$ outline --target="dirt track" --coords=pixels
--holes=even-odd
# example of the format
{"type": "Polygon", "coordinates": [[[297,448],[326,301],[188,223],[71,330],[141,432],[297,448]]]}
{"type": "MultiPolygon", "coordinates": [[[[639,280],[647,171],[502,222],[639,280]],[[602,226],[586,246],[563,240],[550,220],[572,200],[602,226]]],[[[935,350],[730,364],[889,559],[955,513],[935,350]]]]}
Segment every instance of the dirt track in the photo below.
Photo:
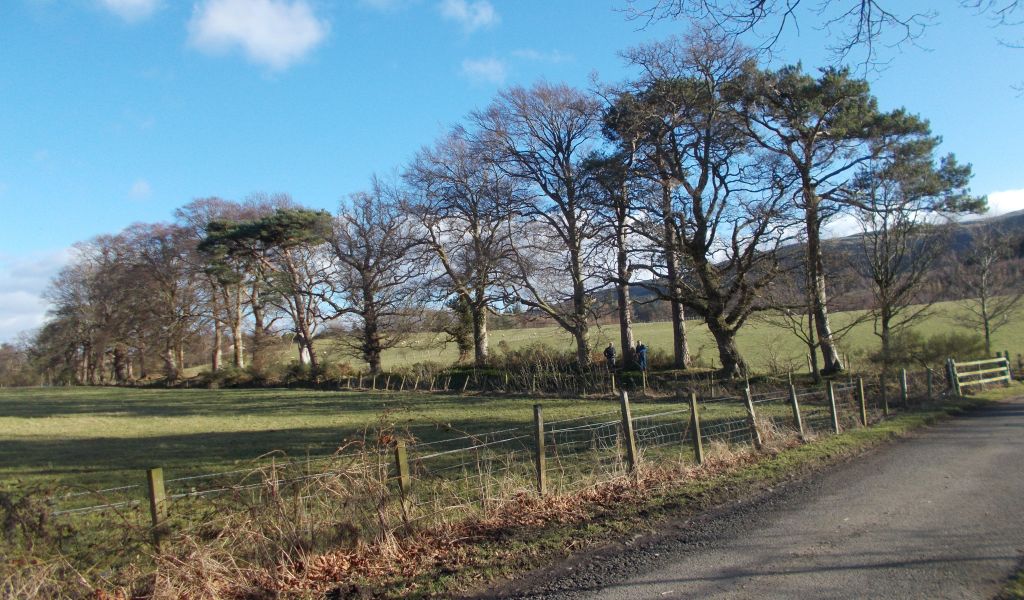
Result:
{"type": "Polygon", "coordinates": [[[501,597],[614,600],[687,598],[991,598],[1024,556],[1024,401],[984,408],[939,424],[815,477],[787,484],[757,498],[684,523],[667,524],[665,533],[587,555],[505,587],[501,597]]]}

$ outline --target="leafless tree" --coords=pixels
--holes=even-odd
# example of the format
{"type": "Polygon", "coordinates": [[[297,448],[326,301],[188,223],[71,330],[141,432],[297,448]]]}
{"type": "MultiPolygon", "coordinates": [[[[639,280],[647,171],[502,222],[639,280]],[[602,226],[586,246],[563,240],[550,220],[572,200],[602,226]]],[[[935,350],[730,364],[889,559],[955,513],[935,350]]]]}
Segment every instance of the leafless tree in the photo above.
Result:
{"type": "Polygon", "coordinates": [[[599,253],[605,251],[596,243],[602,224],[595,203],[594,180],[582,165],[600,138],[600,106],[593,97],[569,86],[538,83],[529,89],[514,87],[502,91],[486,110],[475,112],[472,118],[487,158],[501,171],[529,186],[516,229],[508,287],[508,298],[547,315],[574,337],[577,360],[582,367],[590,364],[591,352],[589,332],[592,308],[592,292],[604,285],[597,266],[599,253]]]}
{"type": "Polygon", "coordinates": [[[967,297],[964,303],[965,311],[960,317],[966,324],[982,331],[984,335],[986,354],[992,355],[992,335],[1019,315],[1018,310],[1024,297],[1024,264],[1013,255],[1014,237],[995,227],[978,226],[973,233],[970,246],[960,260],[955,263],[952,285],[967,297]]]}
{"type": "Polygon", "coordinates": [[[407,169],[403,177],[413,191],[408,208],[420,225],[425,245],[431,249],[446,281],[439,289],[458,298],[459,307],[468,309],[472,322],[472,333],[475,363],[482,367],[488,358],[488,315],[502,298],[502,274],[508,271],[512,255],[513,219],[520,211],[521,191],[517,182],[491,162],[484,160],[481,147],[461,128],[456,128],[431,147],[422,149],[407,169]]]}
{"type": "Polygon", "coordinates": [[[327,266],[325,276],[330,291],[319,298],[333,309],[332,319],[352,318],[356,334],[348,345],[368,363],[371,373],[380,373],[382,353],[402,341],[413,329],[411,325],[418,315],[416,304],[427,266],[426,255],[416,234],[416,223],[408,211],[403,209],[381,182],[374,180],[371,191],[353,194],[334,220],[333,232],[327,240],[333,264],[327,266]]]}
{"type": "MultiPolygon", "coordinates": [[[[814,26],[828,30],[834,42],[829,46],[839,63],[854,55],[859,55],[859,61],[868,68],[887,62],[880,49],[915,43],[936,20],[938,14],[935,8],[924,9],[889,0],[823,0],[816,2],[801,0],[626,0],[626,17],[648,24],[662,19],[683,19],[712,24],[729,35],[755,34],[762,38],[762,49],[770,50],[787,29],[799,29],[800,19],[810,18],[814,26]]],[[[1020,23],[1018,12],[1024,4],[1019,0],[959,0],[950,3],[993,18],[998,25],[1016,25],[1020,23]]]]}

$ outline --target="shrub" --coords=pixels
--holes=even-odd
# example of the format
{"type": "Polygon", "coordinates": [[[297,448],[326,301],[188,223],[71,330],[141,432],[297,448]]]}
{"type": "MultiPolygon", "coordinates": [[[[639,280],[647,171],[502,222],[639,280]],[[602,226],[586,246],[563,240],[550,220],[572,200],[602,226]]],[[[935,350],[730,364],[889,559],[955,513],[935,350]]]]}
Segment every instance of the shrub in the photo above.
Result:
{"type": "Polygon", "coordinates": [[[974,333],[966,333],[951,331],[932,335],[926,338],[920,332],[909,330],[893,336],[889,356],[884,356],[880,350],[868,356],[870,361],[878,366],[885,365],[891,367],[906,367],[917,366],[941,369],[947,358],[952,357],[958,360],[968,360],[985,356],[984,341],[981,335],[974,333]]]}

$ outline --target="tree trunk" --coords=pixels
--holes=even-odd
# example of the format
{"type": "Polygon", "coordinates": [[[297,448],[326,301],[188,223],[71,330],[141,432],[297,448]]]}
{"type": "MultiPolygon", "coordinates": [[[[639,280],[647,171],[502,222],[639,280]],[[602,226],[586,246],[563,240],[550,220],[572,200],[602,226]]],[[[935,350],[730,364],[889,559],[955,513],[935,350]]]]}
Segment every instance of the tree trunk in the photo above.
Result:
{"type": "Polygon", "coordinates": [[[222,340],[223,336],[221,322],[215,319],[212,343],[211,358],[211,369],[214,373],[221,369],[222,355],[222,340]]]}
{"type": "Polygon", "coordinates": [[[735,341],[736,331],[720,325],[717,319],[707,319],[707,325],[716,341],[722,366],[721,377],[728,379],[734,379],[746,376],[747,368],[735,341]]]}
{"type": "Polygon", "coordinates": [[[472,318],[473,324],[474,357],[476,367],[485,367],[489,352],[489,336],[487,324],[487,310],[486,306],[478,306],[474,306],[472,318]]]}
{"type": "Polygon", "coordinates": [[[147,369],[146,358],[146,348],[143,344],[143,346],[138,348],[139,366],[139,375],[140,379],[146,379],[148,375],[147,369]]]}
{"type": "Polygon", "coordinates": [[[234,315],[231,320],[231,357],[236,369],[246,369],[246,340],[245,335],[242,331],[242,323],[244,319],[242,311],[242,295],[241,288],[238,288],[234,305],[234,315]]]}
{"type": "Polygon", "coordinates": [[[819,369],[818,356],[818,345],[816,340],[815,327],[815,323],[813,306],[810,302],[808,305],[808,322],[807,337],[808,355],[810,359],[810,369],[813,380],[816,384],[821,382],[821,374],[819,369]]]}
{"type": "Polygon", "coordinates": [[[300,365],[307,366],[311,364],[311,360],[308,348],[304,340],[301,339],[301,335],[297,335],[295,341],[297,348],[298,361],[300,365]]]}
{"type": "Polygon", "coordinates": [[[628,369],[632,369],[635,363],[634,350],[634,340],[631,325],[631,307],[630,294],[628,285],[621,282],[617,284],[617,295],[619,319],[620,339],[620,343],[622,348],[623,364],[623,368],[628,369]]]}
{"type": "Polygon", "coordinates": [[[262,371],[264,367],[264,351],[265,343],[264,338],[265,328],[263,307],[258,286],[254,286],[253,292],[251,298],[251,304],[254,324],[253,331],[253,342],[251,351],[252,363],[253,368],[258,371],[262,371]]]}
{"type": "Polygon", "coordinates": [[[818,210],[818,200],[812,191],[805,189],[805,210],[807,237],[807,264],[815,326],[822,353],[824,374],[832,374],[843,370],[838,348],[831,329],[828,311],[825,275],[820,236],[820,216],[818,210]]]}
{"type": "Polygon", "coordinates": [[[573,331],[573,335],[576,342],[577,350],[577,362],[582,367],[586,367],[590,365],[591,357],[591,350],[588,337],[588,328],[585,322],[573,331]]]}
{"type": "Polygon", "coordinates": [[[173,383],[177,381],[179,377],[179,371],[176,362],[175,351],[172,345],[168,345],[165,349],[163,355],[165,376],[168,382],[173,383]]]}
{"type": "Polygon", "coordinates": [[[678,369],[689,368],[691,361],[688,350],[688,345],[686,337],[684,308],[678,298],[679,290],[679,265],[677,257],[676,240],[672,207],[671,188],[667,182],[662,182],[662,208],[664,224],[664,242],[663,249],[667,270],[667,282],[670,292],[670,309],[673,334],[673,366],[678,369]]]}
{"type": "Polygon", "coordinates": [[[127,382],[129,378],[130,366],[127,350],[122,344],[114,345],[113,354],[114,380],[119,384],[123,384],[127,382]]]}
{"type": "MultiPolygon", "coordinates": [[[[631,302],[629,284],[630,274],[626,236],[626,211],[624,206],[620,206],[617,212],[616,235],[617,263],[617,277],[616,286],[620,335],[620,342],[622,350],[623,364],[623,369],[633,369],[635,363],[632,327],[631,302]]],[[[623,189],[623,198],[628,193],[623,189]]]]}

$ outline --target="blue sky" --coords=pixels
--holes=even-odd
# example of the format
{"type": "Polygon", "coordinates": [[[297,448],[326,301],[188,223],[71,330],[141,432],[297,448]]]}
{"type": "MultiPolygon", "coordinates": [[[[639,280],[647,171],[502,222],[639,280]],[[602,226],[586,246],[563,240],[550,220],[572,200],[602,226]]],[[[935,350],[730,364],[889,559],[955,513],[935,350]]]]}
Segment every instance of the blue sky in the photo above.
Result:
{"type": "MultiPolygon", "coordinates": [[[[175,208],[197,197],[241,199],[254,192],[289,192],[299,203],[333,209],[342,197],[364,188],[374,172],[387,176],[472,109],[485,106],[500,87],[544,79],[588,87],[594,73],[605,83],[628,77],[617,52],[633,45],[684,31],[682,22],[663,22],[644,28],[623,16],[624,0],[0,0],[0,341],[40,324],[46,305],[38,295],[77,241],[119,230],[133,222],[168,220],[175,208]]],[[[999,37],[1020,37],[1020,30],[998,29],[950,1],[917,4],[927,10],[941,3],[939,17],[916,46],[882,50],[890,67],[869,75],[883,107],[903,106],[930,119],[946,150],[975,165],[974,191],[989,195],[999,211],[1024,207],[1024,152],[1024,98],[1010,86],[1024,81],[1024,52],[999,45],[999,37]]],[[[826,63],[829,34],[815,29],[808,14],[798,32],[787,33],[774,64],[801,60],[809,69],[826,63]]],[[[916,2],[892,1],[903,11],[916,2]]]]}

